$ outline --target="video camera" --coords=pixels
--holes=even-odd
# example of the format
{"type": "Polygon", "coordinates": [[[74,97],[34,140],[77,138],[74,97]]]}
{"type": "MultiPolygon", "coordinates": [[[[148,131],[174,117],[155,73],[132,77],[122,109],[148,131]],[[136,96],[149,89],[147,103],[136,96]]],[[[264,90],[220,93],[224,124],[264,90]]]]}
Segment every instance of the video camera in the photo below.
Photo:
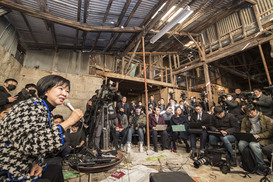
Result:
{"type": "Polygon", "coordinates": [[[222,94],[218,97],[218,104],[221,104],[221,102],[224,106],[225,102],[226,98],[227,98],[227,94],[224,93],[222,94]]]}
{"type": "Polygon", "coordinates": [[[183,101],[185,101],[187,98],[187,92],[182,91],[180,96],[183,101]]]}
{"type": "Polygon", "coordinates": [[[208,94],[204,91],[201,93],[201,99],[204,101],[208,94]]]}
{"type": "Polygon", "coordinates": [[[118,91],[117,93],[118,89],[116,87],[116,83],[110,80],[109,81],[108,79],[106,84],[104,80],[103,83],[101,87],[101,90],[99,92],[100,99],[103,101],[107,101],[107,102],[111,101],[113,101],[111,102],[120,100],[122,96],[121,95],[118,91]]]}
{"type": "Polygon", "coordinates": [[[256,98],[254,95],[254,92],[249,92],[241,94],[243,95],[243,99],[247,101],[248,103],[252,103],[256,98]]]}

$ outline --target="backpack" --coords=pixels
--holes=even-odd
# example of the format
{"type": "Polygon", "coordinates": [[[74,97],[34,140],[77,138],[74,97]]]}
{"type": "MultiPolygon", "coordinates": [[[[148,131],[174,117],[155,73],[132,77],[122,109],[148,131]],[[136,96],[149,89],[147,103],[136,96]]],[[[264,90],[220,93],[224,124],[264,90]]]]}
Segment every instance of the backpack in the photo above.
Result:
{"type": "Polygon", "coordinates": [[[256,160],[256,158],[253,152],[249,147],[248,145],[243,151],[241,155],[242,168],[246,171],[250,173],[255,173],[258,168],[258,164],[256,160]]]}

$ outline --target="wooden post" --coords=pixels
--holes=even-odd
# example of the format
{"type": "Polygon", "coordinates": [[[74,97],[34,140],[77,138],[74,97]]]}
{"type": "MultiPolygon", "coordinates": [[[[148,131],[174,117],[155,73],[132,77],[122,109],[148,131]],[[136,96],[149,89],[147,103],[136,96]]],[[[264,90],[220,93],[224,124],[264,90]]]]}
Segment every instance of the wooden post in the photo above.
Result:
{"type": "Polygon", "coordinates": [[[150,53],[149,58],[149,79],[153,79],[152,66],[152,56],[150,53]]]}
{"type": "Polygon", "coordinates": [[[264,30],[263,29],[260,19],[260,15],[257,4],[254,4],[253,7],[254,12],[258,26],[260,31],[264,30]]]}
{"type": "Polygon", "coordinates": [[[185,79],[186,85],[186,89],[188,93],[189,90],[188,81],[188,77],[186,73],[185,79]]]}
{"type": "Polygon", "coordinates": [[[174,65],[175,68],[177,68],[176,57],[177,56],[173,55],[174,65]]]}
{"type": "Polygon", "coordinates": [[[209,103],[209,107],[211,107],[213,102],[212,98],[211,85],[210,80],[208,67],[207,63],[204,63],[203,66],[204,70],[205,82],[206,87],[206,91],[208,94],[209,103]]]}
{"type": "Polygon", "coordinates": [[[247,37],[245,26],[245,22],[242,15],[241,11],[238,12],[240,22],[241,22],[243,33],[245,38],[246,37],[247,37]]]}
{"type": "Polygon", "coordinates": [[[269,85],[272,85],[271,77],[270,76],[267,65],[264,55],[261,44],[258,45],[259,48],[263,63],[266,73],[266,74],[268,81],[269,85]]]}
{"type": "Polygon", "coordinates": [[[165,77],[166,81],[164,82],[168,83],[168,71],[166,66],[165,69],[165,77]]]}
{"type": "Polygon", "coordinates": [[[124,65],[125,67],[124,62],[124,57],[122,57],[122,63],[121,74],[124,75],[124,65]]]}
{"type": "Polygon", "coordinates": [[[172,67],[171,56],[169,53],[169,60],[170,74],[171,82],[173,85],[173,76],[172,67]]]}
{"type": "Polygon", "coordinates": [[[216,22],[215,26],[216,26],[217,35],[220,49],[222,48],[221,36],[220,33],[219,28],[216,22]]]}
{"type": "Polygon", "coordinates": [[[147,129],[146,134],[147,132],[147,150],[151,149],[150,148],[150,140],[149,125],[148,110],[148,93],[147,86],[146,73],[145,69],[146,71],[145,55],[145,47],[144,36],[142,36],[142,40],[143,54],[143,59],[144,71],[144,75],[145,91],[145,99],[146,111],[147,129]]]}
{"type": "Polygon", "coordinates": [[[177,65],[179,69],[180,65],[180,59],[178,53],[177,56],[177,63],[179,65],[177,65]]]}
{"type": "Polygon", "coordinates": [[[163,72],[163,59],[161,55],[160,57],[160,63],[161,67],[160,65],[161,69],[160,67],[161,71],[161,82],[163,82],[163,77],[164,79],[163,72]]]}

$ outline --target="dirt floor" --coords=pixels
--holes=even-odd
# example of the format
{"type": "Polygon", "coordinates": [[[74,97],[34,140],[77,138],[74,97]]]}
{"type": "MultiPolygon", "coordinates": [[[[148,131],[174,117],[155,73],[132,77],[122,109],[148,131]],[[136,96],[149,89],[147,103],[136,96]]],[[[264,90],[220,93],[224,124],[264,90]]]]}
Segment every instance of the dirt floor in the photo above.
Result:
{"type": "MultiPolygon", "coordinates": [[[[153,152],[152,150],[146,151],[143,153],[138,152],[138,147],[134,146],[129,154],[123,153],[125,157],[121,163],[110,170],[105,172],[98,173],[94,173],[89,176],[88,174],[81,173],[81,181],[87,182],[90,176],[92,182],[101,181],[119,181],[126,182],[124,181],[136,182],[140,181],[141,182],[149,181],[149,170],[140,173],[146,173],[146,177],[140,178],[132,176],[134,175],[132,171],[130,171],[131,174],[123,177],[117,180],[113,180],[113,178],[107,178],[110,176],[116,171],[120,171],[121,170],[126,173],[128,170],[128,174],[129,174],[129,170],[133,170],[134,166],[138,167],[137,165],[145,167],[147,169],[151,169],[151,171],[166,172],[186,172],[190,176],[196,181],[201,182],[213,182],[217,181],[224,182],[259,182],[263,176],[260,176],[255,174],[251,174],[247,177],[244,178],[242,174],[234,174],[232,173],[224,174],[221,172],[219,167],[214,167],[203,165],[198,168],[199,169],[194,168],[193,161],[189,158],[190,154],[186,153],[184,145],[180,144],[178,147],[178,152],[174,153],[167,150],[161,151],[157,153],[153,152]]],[[[68,182],[76,182],[80,181],[79,177],[71,179],[69,179],[68,182]]],[[[231,171],[244,171],[239,167],[232,167],[231,171]]],[[[75,172],[77,171],[72,170],[68,165],[63,168],[75,172]]]]}

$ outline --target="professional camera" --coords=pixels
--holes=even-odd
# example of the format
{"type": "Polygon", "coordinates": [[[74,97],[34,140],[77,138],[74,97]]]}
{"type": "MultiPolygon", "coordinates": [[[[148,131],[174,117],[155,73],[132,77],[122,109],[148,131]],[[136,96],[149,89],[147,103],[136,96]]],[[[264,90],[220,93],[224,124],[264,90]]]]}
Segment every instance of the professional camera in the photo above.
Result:
{"type": "Polygon", "coordinates": [[[251,103],[256,99],[253,92],[249,92],[247,93],[243,93],[243,99],[247,101],[249,103],[251,103]]]}
{"type": "Polygon", "coordinates": [[[187,92],[182,91],[180,96],[183,101],[185,101],[187,98],[187,92]]]}
{"type": "Polygon", "coordinates": [[[221,94],[218,98],[218,104],[222,104],[220,103],[225,104],[225,101],[227,97],[227,94],[223,93],[225,94],[221,94]]]}
{"type": "Polygon", "coordinates": [[[207,94],[204,90],[201,94],[201,99],[204,101],[207,96],[207,94]]]}
{"type": "Polygon", "coordinates": [[[210,164],[210,159],[207,157],[203,157],[203,158],[196,160],[194,160],[194,164],[193,162],[195,168],[199,168],[200,166],[205,164],[206,165],[210,164]]]}
{"type": "Polygon", "coordinates": [[[100,95],[99,93],[100,96],[101,94],[101,99],[104,101],[117,101],[121,99],[121,96],[119,92],[117,92],[118,89],[116,87],[116,83],[110,80],[108,80],[106,84],[104,80],[102,87],[101,85],[100,95]]]}

